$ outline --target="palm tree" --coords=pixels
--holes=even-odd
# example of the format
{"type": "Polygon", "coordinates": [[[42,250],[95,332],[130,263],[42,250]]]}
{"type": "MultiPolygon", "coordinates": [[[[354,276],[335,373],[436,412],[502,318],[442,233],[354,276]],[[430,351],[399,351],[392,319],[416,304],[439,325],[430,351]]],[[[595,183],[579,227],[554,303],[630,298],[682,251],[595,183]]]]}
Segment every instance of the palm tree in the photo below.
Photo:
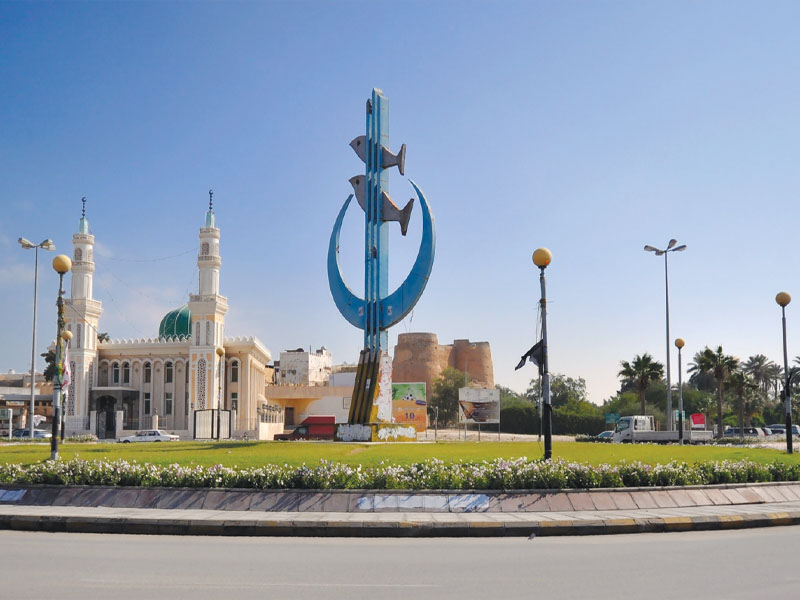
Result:
{"type": "Polygon", "coordinates": [[[726,383],[733,392],[738,402],[739,414],[739,425],[740,437],[744,439],[745,412],[746,396],[750,401],[750,409],[753,405],[752,398],[753,393],[759,390],[759,386],[752,377],[742,370],[737,370],[730,373],[726,383]]]}
{"type": "Polygon", "coordinates": [[[635,355],[633,362],[621,361],[622,368],[617,375],[624,379],[623,383],[629,383],[634,385],[638,394],[641,407],[641,414],[646,414],[646,405],[645,394],[647,389],[651,382],[660,380],[663,375],[663,365],[655,360],[648,354],[644,353],[643,355],[635,355]]]}
{"type": "Polygon", "coordinates": [[[722,415],[723,403],[724,383],[730,373],[737,369],[739,362],[737,358],[724,354],[722,346],[718,346],[715,352],[707,347],[702,351],[696,354],[692,363],[689,368],[689,372],[712,374],[716,382],[717,392],[717,401],[718,423],[717,438],[721,438],[723,431],[723,419],[722,415]]]}
{"type": "Polygon", "coordinates": [[[775,372],[777,365],[762,354],[758,354],[749,357],[743,366],[744,373],[750,376],[760,387],[766,395],[775,378],[775,372]]]}

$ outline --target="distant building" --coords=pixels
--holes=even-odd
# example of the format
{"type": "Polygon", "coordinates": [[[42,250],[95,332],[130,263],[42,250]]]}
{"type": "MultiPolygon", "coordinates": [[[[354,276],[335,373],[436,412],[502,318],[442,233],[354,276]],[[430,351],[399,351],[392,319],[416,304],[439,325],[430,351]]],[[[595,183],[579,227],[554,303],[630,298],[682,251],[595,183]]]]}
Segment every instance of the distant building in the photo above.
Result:
{"type": "Polygon", "coordinates": [[[453,367],[465,373],[470,386],[494,388],[493,365],[489,342],[471,342],[467,339],[455,340],[452,345],[440,345],[436,333],[406,333],[399,334],[397,344],[394,348],[392,382],[426,382],[427,392],[430,399],[434,389],[433,385],[446,367],[453,367]]]}
{"type": "Polygon", "coordinates": [[[276,365],[276,385],[287,385],[322,386],[327,385],[332,371],[332,355],[324,346],[313,352],[307,352],[301,348],[294,350],[288,350],[280,353],[280,359],[276,365]]]}

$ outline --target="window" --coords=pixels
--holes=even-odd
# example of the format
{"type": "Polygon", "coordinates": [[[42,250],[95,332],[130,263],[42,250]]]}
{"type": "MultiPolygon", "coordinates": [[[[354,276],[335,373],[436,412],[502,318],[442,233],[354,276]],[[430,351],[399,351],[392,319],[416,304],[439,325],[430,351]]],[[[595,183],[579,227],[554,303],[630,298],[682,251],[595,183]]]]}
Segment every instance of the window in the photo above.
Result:
{"type": "Polygon", "coordinates": [[[195,322],[194,325],[194,331],[195,345],[199,346],[201,344],[200,343],[199,322],[195,322]]]}
{"type": "Polygon", "coordinates": [[[173,366],[172,362],[168,362],[166,363],[165,364],[165,383],[172,383],[173,381],[173,366]]]}
{"type": "Polygon", "coordinates": [[[151,383],[152,371],[151,363],[147,362],[146,362],[144,366],[144,383],[151,383]]]}
{"type": "Polygon", "coordinates": [[[234,361],[231,365],[231,382],[234,383],[238,382],[239,376],[239,365],[238,361],[234,361]]]}
{"type": "Polygon", "coordinates": [[[75,261],[78,262],[82,261],[82,251],[80,248],[76,248],[74,254],[75,261]]]}
{"type": "Polygon", "coordinates": [[[145,392],[144,395],[144,414],[146,415],[150,415],[151,413],[151,395],[149,392],[145,392]]]}
{"type": "Polygon", "coordinates": [[[204,255],[208,255],[209,253],[209,243],[207,242],[203,242],[201,246],[201,254],[204,255]]]}
{"type": "Polygon", "coordinates": [[[114,363],[112,367],[112,383],[115,384],[119,384],[120,380],[120,367],[118,363],[114,363]]]}
{"type": "Polygon", "coordinates": [[[211,323],[207,321],[206,324],[206,335],[205,344],[209,346],[212,342],[211,337],[211,323]]]}
{"type": "Polygon", "coordinates": [[[232,393],[231,396],[231,410],[235,410],[234,411],[238,410],[238,393],[232,393]]]}
{"type": "Polygon", "coordinates": [[[130,365],[128,362],[124,362],[122,368],[122,381],[125,385],[130,383],[130,365]]]}
{"type": "Polygon", "coordinates": [[[165,415],[173,415],[173,396],[172,392],[165,392],[165,415]]]}

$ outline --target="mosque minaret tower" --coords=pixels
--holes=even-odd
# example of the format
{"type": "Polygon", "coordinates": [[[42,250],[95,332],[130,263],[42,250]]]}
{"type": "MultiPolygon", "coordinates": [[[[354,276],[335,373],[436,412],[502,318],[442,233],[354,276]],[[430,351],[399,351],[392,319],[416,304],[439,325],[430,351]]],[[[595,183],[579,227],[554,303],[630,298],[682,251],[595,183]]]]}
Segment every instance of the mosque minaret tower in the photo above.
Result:
{"type": "Polygon", "coordinates": [[[227,298],[219,294],[219,281],[221,262],[219,251],[220,230],[216,227],[213,209],[213,191],[209,190],[209,209],[206,214],[205,225],[199,232],[200,245],[197,263],[199,272],[198,295],[190,295],[189,308],[192,320],[191,359],[193,397],[195,401],[194,409],[218,408],[218,396],[224,397],[225,392],[220,385],[220,366],[225,357],[218,354],[217,350],[223,348],[224,332],[224,318],[228,309],[227,298]]]}
{"type": "Polygon", "coordinates": [[[102,311],[102,302],[93,298],[93,279],[95,268],[93,257],[94,240],[86,215],[86,199],[82,198],[82,211],[77,234],[73,234],[73,258],[71,274],[71,291],[70,298],[66,300],[65,315],[65,327],[74,334],[70,344],[69,355],[72,378],[67,394],[66,411],[67,416],[83,415],[87,413],[89,394],[96,381],[97,328],[102,311]]]}

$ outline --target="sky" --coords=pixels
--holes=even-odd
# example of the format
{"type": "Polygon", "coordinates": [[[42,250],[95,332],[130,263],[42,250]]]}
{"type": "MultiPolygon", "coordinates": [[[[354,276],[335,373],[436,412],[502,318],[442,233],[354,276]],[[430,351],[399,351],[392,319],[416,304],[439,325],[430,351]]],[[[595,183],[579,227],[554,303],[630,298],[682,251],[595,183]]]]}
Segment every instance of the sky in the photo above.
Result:
{"type": "MultiPolygon", "coordinates": [[[[684,337],[683,367],[707,344],[744,359],[758,352],[782,363],[781,314],[774,295],[784,289],[798,298],[787,309],[789,356],[800,356],[800,281],[797,259],[800,183],[800,40],[797,2],[351,2],[0,2],[0,284],[0,371],[30,369],[34,252],[20,248],[16,238],[53,239],[58,253],[72,254],[71,236],[77,230],[83,196],[96,242],[94,296],[104,303],[99,329],[119,339],[156,336],[161,317],[196,293],[198,236],[212,188],[221,233],[221,293],[229,298],[226,336],[257,335],[277,360],[280,350],[327,346],[336,363],[356,361],[364,336],[338,313],[329,291],[325,266],[332,224],[363,165],[347,144],[364,132],[364,105],[375,86],[389,98],[391,147],[407,144],[406,175],[390,174],[390,194],[401,207],[413,194],[408,178],[423,189],[436,219],[436,258],[428,286],[411,315],[388,332],[392,348],[401,332],[435,332],[441,344],[464,338],[491,343],[496,383],[524,392],[537,370],[532,365],[514,371],[519,358],[537,339],[538,271],[530,260],[534,248],[548,247],[554,258],[547,270],[549,370],[586,380],[590,401],[600,404],[618,390],[620,363],[646,351],[663,363],[666,358],[664,263],[642,246],[664,247],[672,237],[689,248],[669,256],[670,337],[684,337]]],[[[37,358],[55,336],[58,279],[50,265],[53,254],[40,250],[37,358]]],[[[344,278],[357,293],[363,290],[363,214],[353,202],[345,220],[341,243],[344,278]]],[[[420,247],[421,217],[416,209],[405,238],[391,222],[389,291],[404,280],[420,247]]],[[[672,380],[677,379],[677,356],[672,345],[672,380]]]]}

